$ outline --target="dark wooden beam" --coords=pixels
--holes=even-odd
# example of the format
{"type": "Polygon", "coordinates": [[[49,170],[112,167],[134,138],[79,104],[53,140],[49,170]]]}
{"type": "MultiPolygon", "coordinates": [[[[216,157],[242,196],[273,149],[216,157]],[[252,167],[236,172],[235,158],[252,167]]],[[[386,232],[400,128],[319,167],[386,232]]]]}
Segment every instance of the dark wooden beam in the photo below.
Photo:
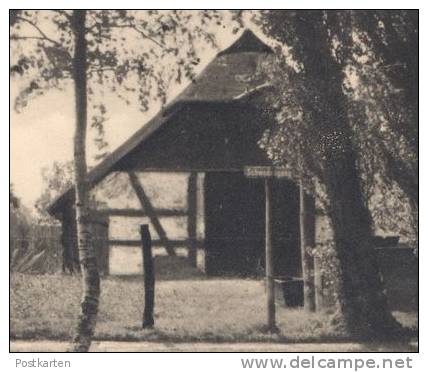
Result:
{"type": "MultiPolygon", "coordinates": [[[[144,217],[148,216],[147,211],[140,209],[107,209],[101,210],[94,212],[99,215],[112,216],[137,217],[144,217]]],[[[161,209],[154,209],[155,214],[160,217],[180,217],[187,216],[188,213],[184,210],[177,210],[171,209],[173,210],[161,209]]]]}
{"type": "MultiPolygon", "coordinates": [[[[107,242],[109,246],[121,246],[125,248],[130,247],[142,246],[141,245],[141,241],[133,240],[108,240],[108,242],[107,242]]],[[[169,240],[171,246],[176,248],[179,247],[188,247],[190,243],[189,240],[185,239],[187,240],[169,240]]],[[[152,246],[157,247],[162,247],[163,243],[159,240],[152,240],[152,246]]],[[[196,248],[203,248],[203,242],[201,241],[196,241],[196,248]]]]}
{"type": "Polygon", "coordinates": [[[176,256],[174,249],[168,240],[167,235],[160,222],[157,215],[155,210],[152,205],[144,190],[135,173],[131,172],[128,172],[131,184],[140,202],[142,207],[146,213],[149,218],[151,223],[155,229],[162,243],[167,251],[168,255],[172,256],[176,256]]]}
{"type": "Polygon", "coordinates": [[[244,167],[236,168],[196,168],[188,167],[184,168],[180,168],[162,167],[164,168],[156,167],[148,167],[144,168],[138,169],[138,172],[145,172],[149,173],[151,172],[174,173],[189,173],[193,172],[197,173],[218,172],[224,173],[228,172],[233,173],[240,173],[244,172],[244,167]]]}
{"type": "MultiPolygon", "coordinates": [[[[139,240],[128,240],[110,239],[112,240],[108,240],[109,247],[113,245],[128,247],[141,246],[141,241],[139,240]]],[[[170,240],[168,241],[170,246],[173,247],[188,247],[190,243],[188,239],[184,239],[186,240],[170,240]]],[[[152,245],[157,247],[164,246],[164,242],[162,240],[156,239],[158,240],[152,240],[152,245]]],[[[203,243],[201,243],[197,242],[197,246],[198,246],[203,243]]]]}
{"type": "Polygon", "coordinates": [[[197,224],[197,203],[196,199],[197,195],[197,173],[193,172],[189,175],[187,195],[188,219],[187,227],[189,242],[188,248],[189,252],[188,254],[190,263],[194,267],[196,267],[197,255],[197,238],[196,234],[197,224]]]}

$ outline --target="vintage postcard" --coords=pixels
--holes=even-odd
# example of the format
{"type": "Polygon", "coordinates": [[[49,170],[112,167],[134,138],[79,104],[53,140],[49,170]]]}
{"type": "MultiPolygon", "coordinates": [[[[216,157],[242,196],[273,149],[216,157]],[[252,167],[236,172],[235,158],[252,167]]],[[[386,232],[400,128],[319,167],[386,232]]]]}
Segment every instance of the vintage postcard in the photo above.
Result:
{"type": "MultiPolygon", "coordinates": [[[[10,134],[11,174],[9,192],[10,242],[10,352],[418,352],[419,104],[419,10],[320,10],[33,10],[17,9],[9,11],[10,55],[10,134]]],[[[381,368],[412,368],[408,359],[376,363],[381,368]]],[[[34,366],[56,367],[49,358],[41,358],[34,366]]],[[[262,368],[249,359],[243,360],[242,368],[262,368]]],[[[31,367],[29,360],[21,358],[16,367],[31,367]]],[[[314,359],[310,368],[324,368],[314,359]]],[[[344,367],[332,360],[328,367],[344,367]]]]}

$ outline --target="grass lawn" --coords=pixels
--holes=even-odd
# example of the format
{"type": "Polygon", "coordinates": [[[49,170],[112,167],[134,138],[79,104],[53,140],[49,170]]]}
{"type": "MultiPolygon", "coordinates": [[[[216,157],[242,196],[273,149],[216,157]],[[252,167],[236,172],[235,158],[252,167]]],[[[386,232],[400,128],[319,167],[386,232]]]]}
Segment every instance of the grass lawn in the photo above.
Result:
{"type": "MultiPolygon", "coordinates": [[[[264,287],[261,280],[226,279],[208,279],[198,278],[175,280],[160,280],[156,282],[155,315],[155,330],[142,330],[143,291],[141,279],[130,279],[110,277],[102,280],[102,292],[99,316],[95,338],[106,340],[209,341],[288,341],[292,342],[342,339],[346,336],[329,326],[328,314],[308,314],[300,310],[285,309],[277,306],[277,323],[281,331],[277,334],[270,334],[263,331],[266,317],[264,287]]],[[[80,301],[81,285],[78,277],[55,275],[37,276],[33,275],[13,274],[11,280],[11,338],[20,339],[69,339],[75,325],[80,301]]],[[[407,326],[416,327],[417,315],[408,313],[397,313],[397,318],[407,326]]]]}

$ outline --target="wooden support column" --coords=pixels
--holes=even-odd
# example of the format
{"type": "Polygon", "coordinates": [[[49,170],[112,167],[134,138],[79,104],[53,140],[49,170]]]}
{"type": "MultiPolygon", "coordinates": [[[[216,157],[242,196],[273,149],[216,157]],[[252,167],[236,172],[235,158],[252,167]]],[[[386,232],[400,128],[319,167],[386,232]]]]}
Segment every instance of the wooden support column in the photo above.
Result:
{"type": "Polygon", "coordinates": [[[312,254],[308,251],[315,247],[315,206],[313,197],[305,193],[301,183],[299,184],[299,210],[300,241],[301,261],[303,282],[304,298],[304,307],[305,311],[312,312],[316,310],[315,297],[314,268],[314,260],[312,254]]]}
{"type": "Polygon", "coordinates": [[[196,259],[196,267],[202,272],[206,273],[205,238],[206,215],[205,212],[205,173],[198,172],[197,176],[196,189],[196,233],[197,244],[196,259]]]}
{"type": "Polygon", "coordinates": [[[191,172],[188,182],[187,199],[187,212],[188,219],[187,223],[188,241],[188,257],[190,262],[193,267],[196,267],[197,263],[197,200],[197,172],[191,172]]]}
{"type": "Polygon", "coordinates": [[[131,184],[140,202],[142,207],[145,211],[158,235],[160,240],[165,247],[169,256],[176,256],[174,249],[169,242],[166,233],[161,224],[151,203],[137,177],[132,171],[128,173],[130,180],[131,184]]]}
{"type": "Polygon", "coordinates": [[[154,266],[153,262],[152,251],[151,238],[148,225],[145,224],[140,226],[141,239],[142,243],[143,259],[144,281],[144,308],[142,328],[152,328],[154,325],[154,318],[153,314],[154,310],[154,301],[155,281],[154,266]]]}
{"type": "Polygon", "coordinates": [[[265,254],[266,279],[267,301],[267,324],[268,330],[272,332],[276,330],[275,309],[275,300],[273,270],[273,261],[272,238],[271,218],[272,214],[271,209],[271,178],[267,177],[269,178],[265,178],[265,248],[265,254]]]}

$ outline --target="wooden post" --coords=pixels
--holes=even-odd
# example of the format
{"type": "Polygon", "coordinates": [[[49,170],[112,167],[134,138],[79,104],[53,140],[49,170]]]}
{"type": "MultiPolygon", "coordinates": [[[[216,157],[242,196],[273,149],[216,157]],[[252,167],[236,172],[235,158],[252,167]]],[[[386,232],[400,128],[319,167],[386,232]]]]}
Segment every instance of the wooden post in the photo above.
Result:
{"type": "Polygon", "coordinates": [[[271,178],[265,178],[265,250],[266,256],[265,260],[266,272],[267,305],[267,325],[269,331],[276,331],[275,310],[275,300],[273,274],[273,263],[272,240],[271,217],[271,178]]]}
{"type": "Polygon", "coordinates": [[[145,302],[143,318],[143,328],[152,328],[154,325],[154,319],[153,315],[154,307],[154,294],[155,286],[154,267],[152,253],[151,238],[148,225],[143,223],[140,230],[141,234],[143,257],[144,281],[144,294],[145,302]]]}
{"type": "Polygon", "coordinates": [[[305,311],[313,312],[316,308],[315,299],[314,268],[314,260],[312,255],[308,251],[309,247],[314,247],[315,241],[314,230],[315,224],[314,217],[314,201],[312,197],[306,194],[301,183],[299,184],[299,207],[300,211],[299,215],[300,235],[300,241],[301,261],[303,282],[304,298],[304,307],[305,311]]]}
{"type": "Polygon", "coordinates": [[[188,219],[187,223],[188,241],[189,241],[188,248],[188,257],[190,264],[195,268],[197,264],[197,203],[197,173],[192,172],[189,177],[188,183],[187,198],[188,219]]]}

